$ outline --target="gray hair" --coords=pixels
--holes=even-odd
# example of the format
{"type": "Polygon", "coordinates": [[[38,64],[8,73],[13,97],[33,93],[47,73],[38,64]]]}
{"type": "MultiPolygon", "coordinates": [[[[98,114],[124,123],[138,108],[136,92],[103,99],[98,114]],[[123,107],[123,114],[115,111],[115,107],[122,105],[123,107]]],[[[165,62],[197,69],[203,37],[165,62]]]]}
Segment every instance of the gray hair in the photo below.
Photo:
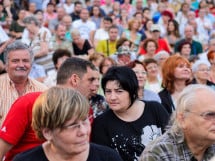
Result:
{"type": "Polygon", "coordinates": [[[33,62],[34,56],[33,52],[30,47],[22,42],[20,41],[22,40],[16,40],[10,44],[5,48],[4,53],[4,60],[7,65],[8,61],[8,57],[10,52],[16,50],[21,50],[19,49],[27,50],[29,52],[31,60],[31,62],[33,62]]]}
{"type": "Polygon", "coordinates": [[[165,56],[169,57],[170,55],[167,51],[161,50],[163,51],[159,51],[154,57],[155,60],[158,61],[160,61],[158,60],[162,57],[160,56],[165,56]]]}
{"type": "Polygon", "coordinates": [[[211,88],[207,86],[200,84],[191,84],[193,85],[189,85],[186,87],[184,89],[180,94],[180,95],[176,103],[176,111],[173,113],[171,118],[172,126],[170,127],[171,131],[177,135],[183,136],[182,128],[180,122],[177,118],[177,114],[180,113],[185,113],[191,109],[196,105],[196,101],[197,101],[200,99],[198,95],[200,91],[207,91],[214,94],[215,96],[215,91],[211,88]]]}
{"type": "Polygon", "coordinates": [[[40,23],[38,19],[34,16],[27,16],[29,17],[25,17],[23,21],[25,25],[26,24],[31,24],[32,22],[37,26],[39,27],[40,25],[40,23]]]}
{"type": "Polygon", "coordinates": [[[202,60],[197,60],[192,66],[192,72],[194,72],[198,71],[199,66],[202,65],[207,65],[208,69],[210,66],[211,65],[207,62],[202,60]]]}
{"type": "Polygon", "coordinates": [[[72,28],[71,35],[74,36],[80,36],[81,35],[79,30],[75,28],[73,30],[72,28]]]}

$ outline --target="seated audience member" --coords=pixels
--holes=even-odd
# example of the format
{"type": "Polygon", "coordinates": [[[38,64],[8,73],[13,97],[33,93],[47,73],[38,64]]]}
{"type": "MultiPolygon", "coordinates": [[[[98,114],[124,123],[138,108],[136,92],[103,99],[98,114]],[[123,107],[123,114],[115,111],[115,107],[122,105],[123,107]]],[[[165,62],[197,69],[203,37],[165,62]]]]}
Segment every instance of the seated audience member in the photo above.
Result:
{"type": "Polygon", "coordinates": [[[116,47],[118,34],[119,30],[118,32],[118,27],[114,25],[110,27],[108,31],[109,38],[105,40],[100,40],[97,45],[96,47],[96,51],[102,53],[106,56],[109,56],[115,53],[116,51],[116,47]]]}
{"type": "Polygon", "coordinates": [[[122,46],[118,48],[116,53],[110,56],[112,58],[116,61],[117,65],[118,65],[120,66],[129,64],[132,60],[131,54],[132,54],[129,49],[130,48],[126,46],[122,46]]]}
{"type": "Polygon", "coordinates": [[[194,79],[193,79],[192,83],[195,84],[201,84],[206,85],[214,89],[215,91],[215,84],[213,82],[209,81],[210,71],[210,64],[209,64],[206,62],[199,60],[197,60],[192,66],[192,70],[194,79]]]}
{"type": "Polygon", "coordinates": [[[190,42],[192,47],[191,50],[190,55],[197,55],[203,52],[202,46],[200,42],[196,41],[193,39],[194,33],[194,29],[191,25],[187,25],[184,30],[185,38],[182,39],[177,42],[176,43],[174,49],[175,52],[178,52],[179,50],[179,46],[182,42],[186,41],[190,42]]]}
{"type": "Polygon", "coordinates": [[[120,156],[113,150],[107,147],[90,143],[89,142],[89,138],[91,129],[90,122],[88,115],[89,111],[89,104],[86,98],[78,92],[74,90],[60,87],[53,87],[39,96],[34,105],[32,115],[32,126],[38,138],[47,140],[43,144],[39,146],[22,153],[18,154],[12,161],[29,161],[27,160],[35,161],[42,160],[47,161],[52,160],[64,161],[69,160],[73,160],[92,161],[99,160],[110,161],[108,160],[117,161],[121,161],[120,156]]]}
{"type": "Polygon", "coordinates": [[[111,67],[103,77],[102,80],[102,87],[104,91],[106,100],[110,108],[110,109],[105,112],[99,116],[94,120],[92,132],[92,142],[108,146],[116,150],[121,156],[123,160],[132,161],[137,160],[147,144],[149,143],[164,132],[164,129],[168,121],[169,116],[165,109],[157,102],[150,101],[152,102],[143,101],[139,100],[138,95],[138,81],[136,76],[133,70],[128,67],[124,66],[117,67],[111,67]]]}
{"type": "Polygon", "coordinates": [[[86,59],[88,59],[90,55],[92,55],[94,52],[94,50],[90,42],[86,39],[82,38],[78,29],[73,29],[71,33],[73,41],[72,42],[74,52],[74,56],[86,59]]]}
{"type": "MultiPolygon", "coordinates": [[[[157,24],[153,24],[150,29],[151,35],[152,37],[151,38],[155,40],[157,43],[158,44],[157,47],[156,54],[159,51],[164,50],[168,52],[169,54],[171,49],[167,41],[164,39],[160,37],[160,34],[161,30],[159,25],[157,24]]],[[[139,54],[140,53],[142,55],[144,55],[146,52],[144,48],[140,48],[139,54]]]]}
{"type": "Polygon", "coordinates": [[[94,46],[97,46],[98,41],[103,40],[105,40],[109,38],[108,32],[109,28],[113,25],[113,19],[112,21],[111,17],[109,17],[105,16],[103,19],[103,26],[96,30],[94,34],[94,40],[93,42],[94,46]]]}
{"type": "Polygon", "coordinates": [[[156,101],[160,103],[161,103],[160,97],[154,92],[150,90],[148,90],[144,88],[147,78],[147,73],[145,67],[142,62],[141,62],[137,60],[130,62],[127,66],[131,68],[135,73],[137,77],[139,89],[138,90],[138,95],[139,99],[147,101],[156,101]]]}
{"type": "Polygon", "coordinates": [[[33,59],[33,53],[31,49],[27,45],[22,43],[20,40],[16,40],[7,46],[4,51],[5,68],[7,72],[7,73],[1,75],[0,78],[0,110],[0,126],[1,126],[11,106],[16,99],[30,92],[41,91],[46,90],[47,87],[39,82],[29,77],[29,74],[32,67],[33,59]]]}
{"type": "Polygon", "coordinates": [[[190,56],[191,49],[192,47],[190,42],[186,41],[183,42],[179,45],[178,50],[180,55],[188,60],[189,60],[190,56]]]}
{"type": "Polygon", "coordinates": [[[151,90],[152,91],[156,93],[160,92],[162,90],[161,83],[162,81],[159,75],[159,68],[158,64],[156,60],[152,58],[147,58],[149,59],[145,59],[144,62],[143,62],[146,69],[147,75],[147,79],[145,85],[145,89],[151,90]]]}
{"type": "Polygon", "coordinates": [[[207,54],[207,58],[209,63],[210,63],[211,67],[210,65],[210,73],[209,80],[214,83],[215,83],[215,51],[214,50],[210,50],[207,54]]]}
{"type": "Polygon", "coordinates": [[[190,83],[191,79],[191,66],[188,60],[183,57],[179,55],[172,55],[174,56],[170,56],[164,63],[162,67],[162,86],[164,89],[158,93],[161,99],[162,104],[168,112],[170,115],[176,109],[175,104],[179,96],[179,95],[186,86],[190,83]]]}
{"type": "Polygon", "coordinates": [[[158,138],[156,140],[146,147],[141,156],[139,161],[156,161],[160,160],[177,161],[182,160],[197,161],[210,160],[214,156],[215,146],[214,144],[215,140],[214,128],[215,110],[215,98],[215,91],[203,85],[189,85],[182,91],[179,98],[177,102],[175,115],[173,117],[173,125],[169,128],[165,134],[158,138]]]}
{"type": "Polygon", "coordinates": [[[158,45],[156,41],[155,40],[151,38],[147,38],[144,42],[143,45],[144,51],[145,49],[145,54],[143,55],[139,55],[138,60],[143,61],[145,60],[143,59],[153,58],[155,56],[156,52],[157,48],[158,50],[158,45]]]}
{"type": "Polygon", "coordinates": [[[63,49],[58,49],[53,53],[52,60],[53,61],[55,68],[55,70],[52,70],[47,73],[47,77],[44,79],[43,83],[49,87],[55,86],[56,85],[57,73],[57,72],[61,65],[67,58],[71,57],[71,54],[69,50],[63,49]]]}
{"type": "Polygon", "coordinates": [[[162,75],[161,70],[163,65],[166,59],[169,58],[170,54],[169,56],[169,53],[163,50],[161,51],[159,51],[153,58],[157,61],[158,65],[159,73],[159,75],[162,79],[162,75]]]}

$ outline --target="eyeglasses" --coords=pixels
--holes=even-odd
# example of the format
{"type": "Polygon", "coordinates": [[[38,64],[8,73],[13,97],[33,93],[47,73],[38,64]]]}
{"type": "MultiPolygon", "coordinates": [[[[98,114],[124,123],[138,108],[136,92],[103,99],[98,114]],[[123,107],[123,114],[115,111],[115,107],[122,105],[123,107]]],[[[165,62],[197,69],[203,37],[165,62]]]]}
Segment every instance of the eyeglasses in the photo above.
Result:
{"type": "Polygon", "coordinates": [[[90,122],[90,121],[92,118],[92,116],[88,117],[84,120],[78,122],[80,123],[72,123],[68,125],[63,126],[63,129],[67,129],[76,130],[80,129],[81,125],[84,126],[89,126],[90,122]]]}
{"type": "Polygon", "coordinates": [[[206,120],[212,121],[215,120],[215,112],[204,112],[200,114],[192,111],[187,110],[185,111],[196,115],[201,117],[206,120]]]}

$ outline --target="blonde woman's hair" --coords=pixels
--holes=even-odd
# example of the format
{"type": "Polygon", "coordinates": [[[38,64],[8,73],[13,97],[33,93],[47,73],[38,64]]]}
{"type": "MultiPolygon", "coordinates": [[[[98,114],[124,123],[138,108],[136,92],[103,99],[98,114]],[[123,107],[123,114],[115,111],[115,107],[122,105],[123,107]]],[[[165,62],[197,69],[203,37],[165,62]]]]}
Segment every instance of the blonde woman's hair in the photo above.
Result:
{"type": "Polygon", "coordinates": [[[61,87],[53,87],[48,90],[39,96],[35,103],[33,107],[32,122],[32,126],[38,138],[43,139],[45,139],[43,135],[42,130],[45,128],[52,130],[59,128],[62,129],[66,121],[70,120],[71,118],[75,118],[75,120],[82,120],[86,118],[87,118],[89,111],[89,104],[86,98],[77,91],[74,90],[61,87]]]}

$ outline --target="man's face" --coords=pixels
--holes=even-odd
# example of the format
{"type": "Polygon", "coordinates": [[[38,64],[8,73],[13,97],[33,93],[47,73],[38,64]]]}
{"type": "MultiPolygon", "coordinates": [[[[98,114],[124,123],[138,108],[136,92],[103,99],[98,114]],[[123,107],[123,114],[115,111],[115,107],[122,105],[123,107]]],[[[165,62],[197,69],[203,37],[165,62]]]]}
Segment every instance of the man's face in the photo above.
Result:
{"type": "Polygon", "coordinates": [[[82,77],[81,79],[80,77],[80,81],[77,86],[77,90],[81,92],[85,97],[86,95],[86,98],[90,99],[92,95],[92,91],[96,89],[94,88],[96,88],[94,84],[95,76],[94,70],[90,69],[92,68],[87,67],[87,73],[85,73],[82,77]]]}
{"type": "Polygon", "coordinates": [[[75,9],[74,9],[77,14],[81,14],[80,13],[82,9],[82,5],[81,4],[77,4],[75,7],[75,9]]]}
{"type": "Polygon", "coordinates": [[[58,8],[57,11],[58,19],[62,20],[61,19],[65,16],[65,10],[62,8],[58,8]]]}
{"type": "Polygon", "coordinates": [[[6,70],[9,75],[10,79],[14,81],[16,81],[22,79],[27,79],[29,73],[31,69],[31,58],[29,53],[28,50],[22,49],[18,49],[20,50],[15,50],[10,52],[8,56],[8,59],[6,65],[6,70]]]}
{"type": "Polygon", "coordinates": [[[105,30],[106,30],[110,29],[108,28],[111,27],[112,23],[109,21],[104,20],[103,22],[105,30]]]}
{"type": "Polygon", "coordinates": [[[115,41],[117,39],[118,33],[118,29],[114,28],[111,28],[109,31],[109,37],[110,41],[115,41]]]}
{"type": "Polygon", "coordinates": [[[57,29],[56,34],[57,38],[61,40],[64,40],[65,35],[66,31],[66,27],[62,25],[59,25],[57,29]]]}
{"type": "Polygon", "coordinates": [[[215,141],[215,99],[215,95],[212,91],[200,90],[202,91],[197,91],[196,94],[199,95],[195,98],[196,102],[192,107],[190,107],[188,111],[183,114],[183,119],[181,119],[180,123],[184,132],[185,139],[189,146],[189,142],[196,142],[196,141],[200,142],[204,145],[210,145],[214,143],[215,141]]]}
{"type": "Polygon", "coordinates": [[[185,35],[186,39],[192,39],[193,35],[193,31],[194,32],[192,27],[188,27],[186,28],[185,29],[185,35]]]}
{"type": "Polygon", "coordinates": [[[80,18],[84,21],[88,21],[87,20],[89,17],[89,13],[87,9],[82,9],[80,14],[80,18]]]}

